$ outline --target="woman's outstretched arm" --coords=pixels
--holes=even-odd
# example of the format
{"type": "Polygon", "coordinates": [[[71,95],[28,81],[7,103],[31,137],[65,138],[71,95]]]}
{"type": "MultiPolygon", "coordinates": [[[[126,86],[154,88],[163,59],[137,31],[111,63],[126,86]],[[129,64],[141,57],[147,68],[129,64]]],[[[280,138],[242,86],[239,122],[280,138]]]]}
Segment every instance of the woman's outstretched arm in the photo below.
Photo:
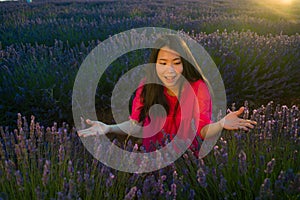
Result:
{"type": "Polygon", "coordinates": [[[242,119],[238,117],[238,116],[242,114],[244,110],[244,107],[241,107],[238,111],[232,112],[228,114],[223,118],[219,121],[214,123],[208,124],[201,129],[201,134],[202,138],[206,138],[206,139],[214,136],[220,132],[223,128],[229,130],[235,130],[242,129],[246,131],[253,128],[257,124],[255,121],[242,119]]]}
{"type": "Polygon", "coordinates": [[[108,125],[102,122],[98,121],[92,121],[88,119],[86,120],[87,124],[91,125],[91,127],[83,130],[78,131],[78,135],[84,137],[92,136],[97,135],[104,135],[108,133],[114,133],[120,135],[129,135],[127,134],[133,135],[138,134],[141,130],[141,125],[134,120],[129,120],[118,124],[108,125]]]}

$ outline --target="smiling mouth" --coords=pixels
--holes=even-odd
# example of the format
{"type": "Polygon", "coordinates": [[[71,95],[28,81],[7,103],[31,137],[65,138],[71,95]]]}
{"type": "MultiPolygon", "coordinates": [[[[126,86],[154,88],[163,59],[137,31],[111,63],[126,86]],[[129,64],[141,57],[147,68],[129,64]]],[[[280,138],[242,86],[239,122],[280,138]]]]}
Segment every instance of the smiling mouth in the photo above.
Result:
{"type": "Polygon", "coordinates": [[[176,76],[164,76],[165,79],[169,81],[171,81],[175,80],[176,76]]]}

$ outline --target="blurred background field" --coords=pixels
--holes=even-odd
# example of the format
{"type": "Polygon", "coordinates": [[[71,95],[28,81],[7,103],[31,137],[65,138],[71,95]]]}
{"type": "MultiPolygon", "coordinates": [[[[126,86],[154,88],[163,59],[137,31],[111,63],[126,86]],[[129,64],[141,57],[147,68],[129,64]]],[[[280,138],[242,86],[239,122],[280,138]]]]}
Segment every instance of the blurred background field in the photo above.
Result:
{"type": "MultiPolygon", "coordinates": [[[[33,114],[48,124],[55,120],[72,122],[71,109],[71,99],[72,89],[76,74],[84,58],[100,42],[117,33],[134,28],[152,26],[181,30],[188,34],[202,45],[214,60],[223,78],[226,89],[228,106],[235,101],[239,106],[247,99],[251,106],[265,105],[272,100],[276,103],[289,105],[299,104],[300,84],[300,61],[299,50],[300,38],[299,34],[300,26],[300,3],[296,0],[289,3],[279,3],[249,0],[243,2],[232,0],[216,1],[212,0],[194,1],[86,1],[77,1],[35,1],[31,3],[21,2],[0,2],[0,15],[0,84],[0,124],[9,124],[14,120],[18,112],[28,115],[33,114]]],[[[96,99],[98,111],[110,105],[109,98],[113,85],[125,71],[140,64],[148,63],[147,56],[138,52],[131,52],[112,64],[106,78],[108,82],[99,87],[96,99]]]]}
{"type": "MultiPolygon", "coordinates": [[[[44,0],[33,0],[32,4],[25,1],[0,2],[0,121],[1,131],[0,197],[12,199],[28,198],[47,199],[72,199],[111,198],[124,199],[127,194],[131,194],[138,199],[148,199],[156,195],[161,199],[195,199],[202,197],[209,199],[239,199],[245,197],[249,199],[300,199],[299,157],[300,55],[300,0],[294,0],[191,0],[187,1],[157,0],[152,1],[140,0],[44,0]],[[248,101],[249,116],[259,121],[259,125],[251,133],[237,132],[224,132],[224,136],[212,153],[203,160],[191,160],[188,153],[172,166],[157,173],[140,175],[117,172],[98,163],[85,151],[73,128],[71,104],[72,91],[75,77],[81,64],[90,51],[103,41],[113,35],[130,29],[151,26],[168,28],[186,33],[201,44],[214,60],[223,78],[226,90],[228,107],[235,103],[236,108],[248,101]]],[[[122,56],[111,64],[98,88],[96,96],[96,108],[99,120],[109,123],[113,123],[110,111],[110,97],[114,85],[122,74],[134,67],[148,62],[148,54],[144,51],[134,51],[122,56]]]]}

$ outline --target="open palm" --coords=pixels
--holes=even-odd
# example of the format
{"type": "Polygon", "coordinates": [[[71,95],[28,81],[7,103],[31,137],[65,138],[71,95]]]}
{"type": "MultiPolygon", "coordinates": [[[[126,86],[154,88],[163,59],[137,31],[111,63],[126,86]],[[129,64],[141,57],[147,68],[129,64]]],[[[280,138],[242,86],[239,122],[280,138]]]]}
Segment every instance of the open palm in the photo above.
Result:
{"type": "Polygon", "coordinates": [[[223,128],[227,129],[228,130],[235,130],[242,129],[246,131],[248,131],[250,127],[252,129],[256,123],[255,121],[243,119],[239,118],[239,116],[243,113],[244,109],[244,107],[241,107],[238,111],[232,112],[231,112],[225,116],[222,120],[223,128]]]}
{"type": "Polygon", "coordinates": [[[91,127],[89,128],[78,131],[78,135],[84,137],[99,135],[104,135],[109,132],[109,127],[105,123],[98,121],[92,121],[88,119],[86,120],[87,124],[91,125],[91,127]]]}

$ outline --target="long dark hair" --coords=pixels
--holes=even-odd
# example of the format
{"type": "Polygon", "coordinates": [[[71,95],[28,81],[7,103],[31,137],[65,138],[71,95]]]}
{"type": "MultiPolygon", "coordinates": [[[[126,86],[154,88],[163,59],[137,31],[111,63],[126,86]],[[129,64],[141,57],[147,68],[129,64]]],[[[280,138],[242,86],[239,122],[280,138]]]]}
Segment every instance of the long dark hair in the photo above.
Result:
{"type": "MultiPolygon", "coordinates": [[[[192,82],[196,81],[200,79],[203,79],[201,75],[197,69],[195,69],[199,67],[196,62],[191,52],[185,42],[179,36],[175,35],[164,35],[158,39],[155,43],[154,47],[151,52],[150,57],[149,63],[154,63],[146,69],[146,78],[150,80],[153,83],[161,83],[157,75],[155,65],[157,61],[157,57],[159,52],[162,47],[167,47],[179,53],[180,55],[183,66],[183,70],[182,74],[187,81],[192,82]],[[188,63],[187,59],[193,61],[194,67],[189,61],[188,63]]],[[[139,120],[140,122],[145,120],[145,119],[149,114],[150,107],[154,105],[154,104],[158,104],[162,105],[165,109],[168,114],[169,112],[169,106],[165,95],[164,94],[164,86],[159,84],[145,84],[143,88],[140,99],[142,100],[143,106],[140,113],[139,120]]],[[[181,80],[179,88],[178,99],[179,101],[183,83],[181,80]]],[[[161,115],[161,112],[158,110],[154,115],[161,115]]],[[[178,100],[175,108],[175,112],[178,107],[178,100]]]]}

